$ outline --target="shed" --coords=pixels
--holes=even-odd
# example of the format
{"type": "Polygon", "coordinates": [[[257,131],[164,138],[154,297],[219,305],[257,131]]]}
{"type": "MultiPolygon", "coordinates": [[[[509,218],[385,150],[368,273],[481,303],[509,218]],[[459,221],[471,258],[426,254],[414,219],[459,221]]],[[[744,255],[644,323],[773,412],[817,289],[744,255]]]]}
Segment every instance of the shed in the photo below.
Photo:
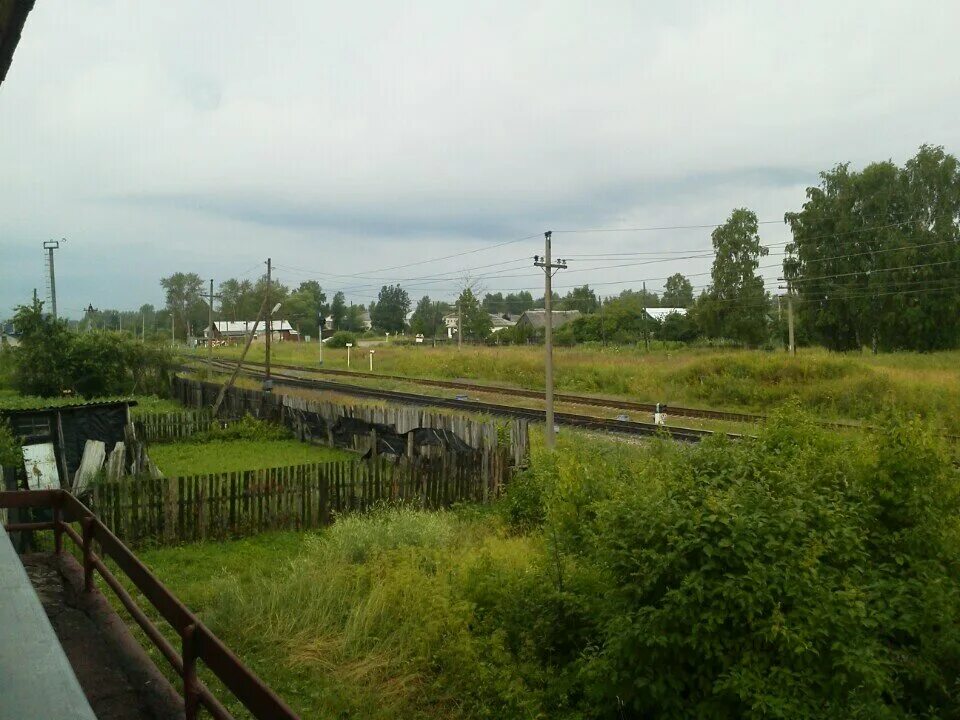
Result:
{"type": "Polygon", "coordinates": [[[62,486],[69,486],[73,475],[79,467],[87,440],[98,440],[111,447],[125,439],[124,430],[129,421],[129,408],[138,404],[133,400],[113,400],[9,409],[0,408],[0,418],[8,421],[14,434],[22,438],[25,447],[32,447],[31,455],[38,458],[50,456],[55,465],[62,486]]]}

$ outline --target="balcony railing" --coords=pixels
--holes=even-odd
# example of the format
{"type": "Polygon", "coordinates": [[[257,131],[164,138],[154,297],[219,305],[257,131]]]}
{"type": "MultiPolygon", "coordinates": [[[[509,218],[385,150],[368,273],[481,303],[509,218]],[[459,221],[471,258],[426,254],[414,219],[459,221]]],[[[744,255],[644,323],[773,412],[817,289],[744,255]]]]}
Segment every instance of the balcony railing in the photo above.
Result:
{"type": "Polygon", "coordinates": [[[295,720],[297,716],[262,680],[230,651],[82,502],[65,490],[42,490],[38,491],[0,491],[0,508],[47,508],[52,510],[53,521],[5,523],[6,531],[53,531],[55,553],[62,553],[64,534],[81,550],[84,574],[84,592],[95,592],[94,573],[99,574],[182,680],[186,720],[195,720],[202,705],[217,720],[234,720],[232,716],[197,676],[197,662],[202,662],[257,720],[295,720]],[[144,612],[104,562],[104,558],[111,559],[180,637],[180,652],[176,649],[144,612]],[[74,522],[80,526],[80,533],[72,526],[74,522]]]}

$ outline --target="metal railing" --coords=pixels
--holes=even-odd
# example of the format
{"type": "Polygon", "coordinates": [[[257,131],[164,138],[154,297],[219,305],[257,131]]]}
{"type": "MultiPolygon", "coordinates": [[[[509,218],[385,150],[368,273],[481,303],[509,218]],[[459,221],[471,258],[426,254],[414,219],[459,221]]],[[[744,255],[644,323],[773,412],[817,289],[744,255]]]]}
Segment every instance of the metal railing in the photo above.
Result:
{"type": "Polygon", "coordinates": [[[98,572],[141,628],[182,679],[186,720],[195,720],[202,705],[217,720],[234,720],[232,716],[197,676],[197,662],[201,661],[258,720],[297,720],[298,716],[251,670],[232,653],[103,523],[89,508],[64,489],[34,491],[0,491],[0,508],[48,508],[53,510],[53,521],[5,523],[7,532],[52,530],[54,534],[54,551],[58,554],[63,552],[63,535],[69,537],[82,552],[85,593],[95,592],[94,573],[98,572]],[[181,652],[177,650],[143,611],[104,562],[104,558],[111,559],[181,638],[181,652]],[[81,530],[79,534],[70,523],[79,523],[81,530]],[[94,542],[98,544],[100,553],[94,552],[94,542]]]}

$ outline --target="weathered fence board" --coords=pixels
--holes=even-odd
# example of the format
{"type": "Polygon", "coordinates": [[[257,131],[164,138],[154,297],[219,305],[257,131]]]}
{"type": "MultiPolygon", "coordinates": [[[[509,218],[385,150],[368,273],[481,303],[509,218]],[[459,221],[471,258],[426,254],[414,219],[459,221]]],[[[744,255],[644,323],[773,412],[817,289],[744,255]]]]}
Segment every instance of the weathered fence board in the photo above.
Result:
{"type": "Polygon", "coordinates": [[[137,439],[148,442],[172,442],[187,439],[199,433],[209,431],[214,419],[210,408],[166,413],[150,413],[137,416],[133,422],[137,439]]]}
{"type": "Polygon", "coordinates": [[[485,502],[497,496],[501,486],[491,487],[491,478],[504,476],[484,472],[492,465],[508,468],[508,459],[501,450],[483,453],[447,454],[440,458],[404,460],[396,464],[387,460],[320,463],[173,478],[126,478],[119,481],[93,483],[91,503],[96,512],[123,541],[136,545],[147,542],[161,544],[244,536],[267,530],[315,528],[329,523],[336,515],[369,509],[379,502],[408,503],[435,509],[461,502],[485,502]]]}

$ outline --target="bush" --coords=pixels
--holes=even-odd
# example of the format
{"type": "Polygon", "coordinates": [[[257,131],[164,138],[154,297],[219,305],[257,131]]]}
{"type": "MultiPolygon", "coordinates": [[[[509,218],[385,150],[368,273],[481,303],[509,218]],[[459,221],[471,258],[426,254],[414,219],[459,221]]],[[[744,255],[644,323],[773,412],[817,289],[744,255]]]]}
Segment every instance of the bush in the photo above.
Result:
{"type": "MultiPolygon", "coordinates": [[[[20,467],[23,463],[23,458],[20,440],[13,433],[9,425],[5,419],[0,418],[0,467],[20,467]]],[[[0,490],[5,489],[0,486],[0,490]]]]}
{"type": "Polygon", "coordinates": [[[293,435],[289,429],[281,425],[258,419],[246,413],[240,420],[228,424],[224,427],[215,422],[207,432],[197,433],[183,442],[204,443],[218,441],[232,441],[236,440],[265,441],[292,439],[293,435]]]}
{"type": "Polygon", "coordinates": [[[331,336],[329,340],[325,343],[327,347],[336,348],[344,348],[349,343],[356,344],[357,338],[355,334],[347,331],[337,331],[331,336]]]}

